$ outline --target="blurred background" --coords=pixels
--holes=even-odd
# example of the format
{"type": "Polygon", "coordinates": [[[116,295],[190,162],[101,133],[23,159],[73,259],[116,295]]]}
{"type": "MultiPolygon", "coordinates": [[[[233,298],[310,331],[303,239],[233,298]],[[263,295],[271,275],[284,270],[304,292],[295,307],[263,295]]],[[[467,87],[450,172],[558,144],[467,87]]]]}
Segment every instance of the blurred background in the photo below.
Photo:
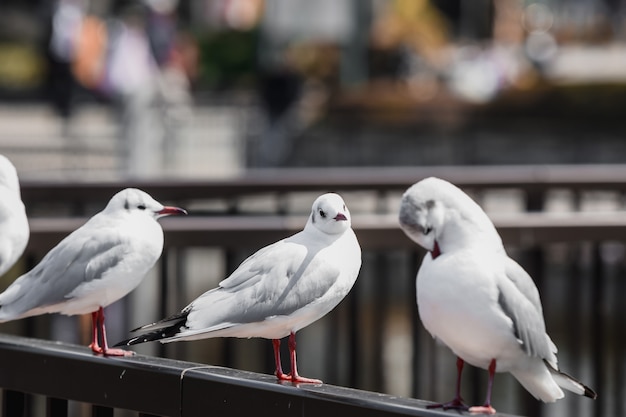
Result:
{"type": "MultiPolygon", "coordinates": [[[[0,0],[0,151],[16,165],[22,183],[119,182],[121,189],[129,181],[231,180],[262,169],[361,167],[385,167],[497,166],[626,163],[626,1],[620,0],[147,0],[143,1],[33,0],[0,0]]],[[[448,350],[434,346],[414,318],[414,277],[423,252],[395,250],[364,252],[364,267],[354,292],[358,295],[329,318],[300,332],[302,373],[330,383],[437,401],[449,400],[454,390],[454,358],[448,350]],[[381,281],[386,289],[381,305],[381,281]]],[[[603,295],[623,294],[624,244],[610,241],[595,247],[584,243],[542,246],[538,268],[525,246],[507,247],[525,267],[540,271],[548,328],[560,349],[563,369],[605,389],[595,404],[574,397],[542,408],[505,375],[493,403],[498,409],[515,414],[571,416],[624,414],[623,320],[618,299],[603,304],[602,320],[607,319],[606,372],[598,372],[588,350],[590,332],[570,335],[572,297],[569,287],[593,280],[595,253],[609,266],[610,283],[600,289],[603,295]],[[578,271],[578,284],[571,283],[572,270],[578,271]]],[[[212,287],[258,246],[233,251],[218,247],[178,249],[175,273],[185,285],[163,310],[149,304],[159,290],[155,276],[111,311],[110,339],[126,338],[127,330],[179,310],[190,300],[212,287]]],[[[224,341],[218,340],[171,347],[145,346],[137,351],[268,373],[271,369],[271,344],[266,341],[224,341]]],[[[623,193],[592,192],[581,196],[557,189],[543,205],[549,211],[622,211],[623,193]]],[[[236,213],[306,215],[316,194],[294,192],[280,199],[268,194],[239,200],[236,213]]],[[[3,331],[81,342],[75,327],[88,328],[89,321],[53,317],[2,325],[3,331]]],[[[401,190],[384,196],[364,190],[345,194],[353,214],[395,214],[401,190]]],[[[490,213],[524,213],[528,208],[519,189],[474,194],[490,213]]],[[[84,201],[79,211],[74,203],[28,206],[29,216],[90,216],[101,209],[106,201],[84,201]]],[[[232,207],[223,201],[184,201],[195,214],[232,213],[232,207]]],[[[481,372],[468,376],[468,402],[482,402],[487,380],[481,372]]],[[[33,251],[2,282],[3,287],[46,253],[33,251]]],[[[590,301],[585,299],[575,314],[589,326],[590,301]]],[[[585,288],[572,295],[583,299],[585,288]]]]}

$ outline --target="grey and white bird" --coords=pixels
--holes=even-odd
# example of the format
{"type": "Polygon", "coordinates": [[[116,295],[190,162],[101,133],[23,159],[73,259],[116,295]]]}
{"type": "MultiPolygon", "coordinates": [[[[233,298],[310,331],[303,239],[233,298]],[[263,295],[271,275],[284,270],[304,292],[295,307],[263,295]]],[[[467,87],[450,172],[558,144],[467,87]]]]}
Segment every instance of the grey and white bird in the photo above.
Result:
{"type": "Polygon", "coordinates": [[[321,381],[300,376],[297,370],[295,333],[330,312],[349,293],[357,278],[361,264],[361,249],[351,226],[350,213],[340,195],[329,193],[316,198],[304,230],[261,249],[242,262],[238,268],[216,288],[206,292],[193,301],[176,315],[136,329],[145,333],[117,344],[128,345],[158,340],[163,343],[167,342],[218,337],[261,338],[272,339],[273,345],[277,379],[295,382],[317,383],[321,381]],[[279,347],[280,339],[289,335],[291,374],[285,374],[282,370],[279,347]]]}
{"type": "Polygon", "coordinates": [[[74,315],[91,313],[93,326],[91,348],[93,352],[108,355],[128,355],[133,353],[119,349],[110,349],[107,343],[103,308],[120,299],[137,287],[145,275],[160,257],[163,247],[163,231],[157,219],[166,215],[187,213],[181,208],[164,206],[142,190],[127,188],[113,196],[103,211],[95,215],[48,252],[38,265],[14,281],[0,296],[0,322],[4,322],[47,313],[58,313],[66,315],[74,315]]]}
{"type": "Polygon", "coordinates": [[[0,276],[4,275],[17,261],[22,254],[28,242],[30,230],[24,205],[21,199],[20,187],[16,169],[9,159],[0,154],[0,276]]]}
{"type": "Polygon", "coordinates": [[[447,404],[437,404],[432,407],[467,409],[473,412],[496,413],[491,404],[491,391],[495,372],[509,372],[536,398],[546,402],[552,402],[565,396],[561,388],[596,399],[596,393],[580,382],[559,370],[556,355],[558,349],[547,334],[538,290],[529,274],[505,252],[501,239],[493,224],[481,207],[460,189],[448,182],[437,178],[427,178],[411,186],[403,195],[399,215],[400,226],[408,237],[429,251],[424,258],[417,275],[417,301],[420,318],[424,326],[431,335],[450,348],[457,356],[458,379],[455,398],[447,404]],[[485,405],[469,408],[463,403],[460,392],[461,373],[465,362],[489,371],[489,380],[485,405]]]}

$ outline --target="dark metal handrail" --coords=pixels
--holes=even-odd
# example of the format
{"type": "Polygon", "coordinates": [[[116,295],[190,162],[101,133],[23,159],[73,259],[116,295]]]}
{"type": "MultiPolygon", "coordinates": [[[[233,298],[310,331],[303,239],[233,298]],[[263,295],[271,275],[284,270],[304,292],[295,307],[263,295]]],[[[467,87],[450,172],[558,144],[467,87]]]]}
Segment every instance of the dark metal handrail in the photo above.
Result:
{"type": "Polygon", "coordinates": [[[3,415],[7,416],[7,410],[16,410],[21,405],[12,403],[23,400],[23,396],[6,394],[15,391],[22,393],[41,394],[54,401],[54,412],[48,410],[48,416],[63,417],[58,410],[68,410],[62,404],[68,400],[90,403],[100,410],[117,408],[137,411],[145,415],[197,417],[216,416],[270,416],[274,417],[309,416],[338,416],[351,415],[363,417],[404,416],[447,416],[444,412],[426,409],[423,401],[328,385],[319,385],[280,383],[272,376],[181,361],[137,355],[130,358],[111,358],[93,355],[87,348],[41,340],[0,335],[0,386],[5,390],[3,415]]]}

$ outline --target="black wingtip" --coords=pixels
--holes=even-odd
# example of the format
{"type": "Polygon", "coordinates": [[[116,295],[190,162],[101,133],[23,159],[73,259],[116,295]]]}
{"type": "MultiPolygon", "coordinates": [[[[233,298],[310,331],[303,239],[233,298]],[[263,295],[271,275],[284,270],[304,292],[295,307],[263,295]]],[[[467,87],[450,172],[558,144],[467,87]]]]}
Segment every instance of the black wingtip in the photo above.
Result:
{"type": "Polygon", "coordinates": [[[114,347],[118,347],[129,346],[140,343],[142,342],[136,342],[135,339],[137,339],[136,337],[134,338],[132,338],[121,341],[115,344],[114,347]]]}
{"type": "Polygon", "coordinates": [[[588,387],[584,385],[583,384],[584,390],[584,396],[590,398],[594,400],[597,399],[597,394],[595,391],[588,387]]]}
{"type": "Polygon", "coordinates": [[[115,344],[115,347],[124,346],[129,346],[147,342],[156,341],[172,337],[181,331],[181,329],[185,327],[186,318],[188,313],[184,313],[149,325],[143,326],[131,331],[133,332],[151,327],[156,324],[167,322],[171,323],[167,326],[158,328],[143,334],[124,340],[115,344]]]}
{"type": "Polygon", "coordinates": [[[597,393],[592,389],[581,382],[574,378],[570,375],[561,371],[553,366],[551,363],[544,359],[543,361],[551,372],[558,374],[574,382],[578,385],[584,389],[582,395],[586,397],[590,398],[594,400],[597,399],[597,393]]]}
{"type": "Polygon", "coordinates": [[[172,331],[168,329],[160,329],[160,330],[148,333],[121,341],[115,344],[114,347],[126,346],[130,346],[147,342],[159,340],[170,336],[167,335],[172,331]]]}

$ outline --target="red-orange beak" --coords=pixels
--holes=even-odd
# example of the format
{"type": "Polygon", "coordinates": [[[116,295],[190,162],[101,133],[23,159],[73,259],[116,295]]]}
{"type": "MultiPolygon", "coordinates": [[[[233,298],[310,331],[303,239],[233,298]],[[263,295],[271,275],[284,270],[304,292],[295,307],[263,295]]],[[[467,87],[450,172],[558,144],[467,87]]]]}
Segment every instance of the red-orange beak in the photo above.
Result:
{"type": "Polygon", "coordinates": [[[342,213],[338,213],[334,218],[334,220],[339,221],[347,221],[347,217],[343,214],[342,213]]]}
{"type": "Polygon", "coordinates": [[[181,208],[169,206],[164,206],[164,208],[156,213],[160,215],[160,216],[175,215],[187,215],[187,211],[181,208]]]}

